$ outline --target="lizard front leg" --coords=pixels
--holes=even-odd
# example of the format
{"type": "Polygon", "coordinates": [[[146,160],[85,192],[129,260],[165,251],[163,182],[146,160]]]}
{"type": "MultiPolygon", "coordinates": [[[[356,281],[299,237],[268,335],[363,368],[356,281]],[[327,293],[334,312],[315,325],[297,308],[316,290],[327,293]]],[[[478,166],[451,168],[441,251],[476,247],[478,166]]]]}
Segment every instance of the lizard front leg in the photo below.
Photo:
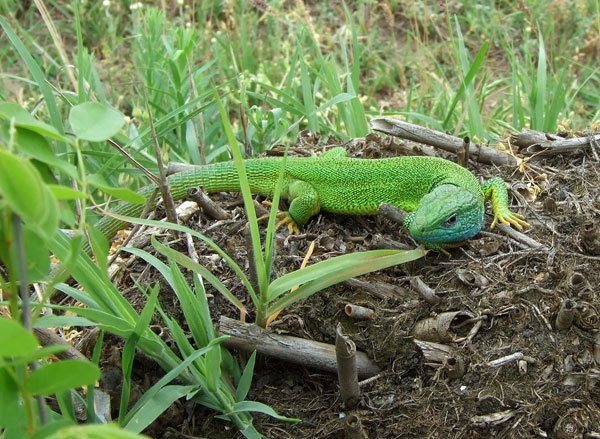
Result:
{"type": "Polygon", "coordinates": [[[510,210],[508,204],[508,194],[505,183],[500,177],[496,177],[489,180],[482,185],[482,188],[486,201],[491,199],[492,203],[492,207],[494,214],[494,219],[491,225],[493,229],[498,221],[507,225],[512,225],[520,231],[523,227],[529,227],[529,224],[523,220],[523,216],[510,210]]]}

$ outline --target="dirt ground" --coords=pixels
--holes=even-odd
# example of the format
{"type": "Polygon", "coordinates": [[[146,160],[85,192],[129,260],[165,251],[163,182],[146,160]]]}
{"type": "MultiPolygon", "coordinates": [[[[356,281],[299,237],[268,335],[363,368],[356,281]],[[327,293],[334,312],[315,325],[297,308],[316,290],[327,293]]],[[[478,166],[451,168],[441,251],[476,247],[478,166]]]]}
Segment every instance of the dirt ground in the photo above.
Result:
{"type": "MultiPolygon", "coordinates": [[[[356,412],[368,438],[600,438],[600,389],[595,385],[600,375],[599,303],[594,285],[600,284],[600,214],[598,161],[590,149],[524,163],[523,172],[473,163],[468,166],[480,179],[501,175],[512,190],[512,205],[532,226],[524,232],[542,246],[535,249],[491,228],[491,207],[488,203],[484,230],[464,246],[450,250],[450,256],[433,250],[420,260],[359,277],[371,286],[343,282],[283,311],[272,330],[333,344],[338,321],[347,335],[380,366],[380,373],[361,385],[362,399],[356,412]],[[437,341],[450,348],[454,363],[434,364],[415,343],[412,332],[418,322],[428,318],[444,319],[448,312],[460,312],[437,341]],[[374,309],[374,319],[357,323],[342,312],[347,302],[374,309]],[[410,285],[417,276],[441,298],[437,304],[428,303],[410,285]],[[566,328],[557,330],[556,317],[567,300],[566,328]],[[464,371],[452,369],[452,364],[464,365],[464,371]]],[[[284,423],[256,414],[255,427],[269,438],[343,438],[345,411],[340,398],[336,375],[263,357],[259,358],[249,399],[264,402],[281,414],[302,419],[301,423],[284,423]]],[[[343,253],[414,244],[399,225],[380,217],[354,217],[320,213],[302,229],[302,235],[290,238],[283,228],[278,232],[275,275],[298,269],[311,241],[317,242],[310,264],[343,253]]],[[[144,433],[156,438],[242,438],[232,425],[217,419],[216,412],[180,400],[144,433]]],[[[194,216],[187,224],[202,231],[247,268],[246,249],[242,230],[246,222],[240,194],[218,194],[212,197],[234,218],[216,226],[214,221],[194,216]]],[[[372,135],[366,140],[346,146],[351,156],[373,158],[400,155],[400,141],[372,135]]],[[[236,276],[201,243],[195,244],[201,260],[246,303],[250,302],[236,276]]],[[[163,373],[151,362],[138,355],[133,376],[140,389],[151,385],[163,373]]],[[[304,134],[292,152],[301,156],[337,145],[333,141],[304,134]]],[[[210,289],[212,318],[217,322],[221,315],[238,318],[237,310],[216,292],[210,289]]],[[[173,294],[165,289],[160,296],[163,309],[182,321],[183,315],[173,294]]],[[[126,290],[145,267],[137,261],[118,287],[126,290]]],[[[117,355],[106,355],[103,369],[120,368],[117,355]]],[[[132,288],[127,299],[146,303],[132,288]]],[[[144,275],[144,284],[152,283],[157,275],[144,275]]],[[[115,354],[123,343],[113,338],[115,354]]]]}

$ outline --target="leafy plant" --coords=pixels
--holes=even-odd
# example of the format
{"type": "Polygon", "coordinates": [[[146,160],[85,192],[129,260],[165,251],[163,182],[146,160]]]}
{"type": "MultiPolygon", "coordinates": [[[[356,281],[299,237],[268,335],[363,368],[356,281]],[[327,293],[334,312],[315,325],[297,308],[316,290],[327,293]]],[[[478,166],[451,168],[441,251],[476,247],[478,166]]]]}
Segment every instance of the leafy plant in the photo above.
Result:
{"type": "Polygon", "coordinates": [[[68,360],[49,362],[49,357],[65,350],[67,346],[53,345],[40,348],[37,340],[33,334],[16,321],[0,317],[0,332],[2,336],[0,343],[0,428],[6,436],[12,438],[29,437],[39,430],[39,420],[47,417],[45,403],[41,397],[55,395],[63,415],[52,412],[51,421],[43,428],[46,432],[74,425],[76,421],[71,400],[71,392],[78,387],[92,385],[101,376],[98,366],[86,361],[68,360]],[[35,401],[36,397],[40,398],[37,405],[35,401]],[[34,366],[29,368],[29,363],[34,366]]]}

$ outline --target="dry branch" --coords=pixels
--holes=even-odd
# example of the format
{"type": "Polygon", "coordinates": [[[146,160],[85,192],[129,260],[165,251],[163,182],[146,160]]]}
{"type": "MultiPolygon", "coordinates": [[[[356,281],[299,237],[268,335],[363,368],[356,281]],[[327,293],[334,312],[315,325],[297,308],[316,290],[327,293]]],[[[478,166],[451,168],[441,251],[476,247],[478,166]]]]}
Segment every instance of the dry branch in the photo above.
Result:
{"type": "MultiPolygon", "coordinates": [[[[224,342],[225,347],[246,351],[256,350],[258,353],[305,366],[330,372],[337,373],[335,346],[323,343],[291,336],[277,334],[261,328],[256,325],[244,323],[227,317],[221,316],[219,324],[219,335],[227,335],[231,337],[224,342]]],[[[356,364],[359,377],[363,379],[376,375],[380,369],[364,352],[356,352],[356,364]]]]}
{"type": "MultiPolygon", "coordinates": [[[[371,127],[375,130],[394,136],[429,145],[451,152],[456,153],[460,148],[465,146],[465,140],[461,138],[392,118],[388,117],[378,117],[370,120],[371,127]]],[[[517,166],[518,162],[516,158],[504,152],[477,143],[469,142],[468,156],[479,162],[489,164],[494,164],[500,166],[517,166]]]]}
{"type": "Polygon", "coordinates": [[[589,136],[566,139],[555,134],[541,132],[523,128],[522,132],[511,134],[511,144],[522,148],[522,152],[527,155],[546,156],[558,155],[565,152],[575,151],[590,147],[594,144],[600,143],[600,134],[590,135],[589,136]]]}
{"type": "Polygon", "coordinates": [[[335,347],[338,378],[340,385],[340,393],[346,409],[350,409],[355,407],[359,403],[361,395],[358,380],[356,355],[357,354],[355,343],[342,333],[341,324],[338,323],[336,330],[336,343],[335,347]]]}

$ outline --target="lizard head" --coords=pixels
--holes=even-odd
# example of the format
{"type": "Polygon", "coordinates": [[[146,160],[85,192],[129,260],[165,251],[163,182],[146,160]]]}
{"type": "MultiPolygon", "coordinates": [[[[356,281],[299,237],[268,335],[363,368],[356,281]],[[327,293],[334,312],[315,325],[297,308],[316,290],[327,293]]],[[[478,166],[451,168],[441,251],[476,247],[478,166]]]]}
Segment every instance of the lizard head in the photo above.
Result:
{"type": "Polygon", "coordinates": [[[418,208],[406,217],[404,224],[411,236],[429,248],[438,248],[451,247],[476,235],[482,229],[484,210],[483,197],[451,184],[443,184],[435,188],[421,199],[418,208]]]}

